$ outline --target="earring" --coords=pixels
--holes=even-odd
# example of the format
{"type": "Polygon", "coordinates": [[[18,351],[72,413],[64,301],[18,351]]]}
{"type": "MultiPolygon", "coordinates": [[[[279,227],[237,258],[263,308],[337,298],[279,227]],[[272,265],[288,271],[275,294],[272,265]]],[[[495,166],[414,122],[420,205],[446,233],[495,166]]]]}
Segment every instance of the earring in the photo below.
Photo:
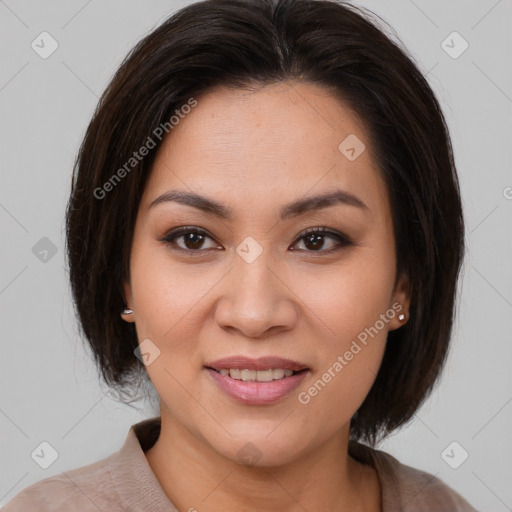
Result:
{"type": "Polygon", "coordinates": [[[123,320],[130,323],[134,321],[132,316],[133,312],[133,310],[126,307],[126,309],[125,307],[121,313],[121,316],[123,320]]]}
{"type": "Polygon", "coordinates": [[[398,315],[398,320],[400,321],[404,321],[405,319],[405,314],[402,313],[398,315]]]}

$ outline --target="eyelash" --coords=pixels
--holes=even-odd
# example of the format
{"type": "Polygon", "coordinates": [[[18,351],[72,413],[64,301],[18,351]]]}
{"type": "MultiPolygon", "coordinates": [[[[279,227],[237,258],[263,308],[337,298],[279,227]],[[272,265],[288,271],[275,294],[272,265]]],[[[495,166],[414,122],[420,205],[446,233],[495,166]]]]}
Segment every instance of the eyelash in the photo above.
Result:
{"type": "MultiPolygon", "coordinates": [[[[338,242],[338,246],[332,249],[326,250],[320,250],[316,251],[300,249],[299,251],[323,255],[330,254],[349,246],[354,245],[352,241],[346,236],[331,230],[325,227],[317,227],[313,228],[310,228],[301,234],[296,240],[293,245],[294,245],[302,240],[312,233],[324,235],[333,238],[338,242]]],[[[176,239],[187,234],[193,233],[207,237],[214,240],[209,233],[202,229],[192,226],[187,226],[173,229],[158,240],[164,243],[174,250],[187,253],[190,255],[196,255],[193,253],[202,253],[211,249],[198,249],[196,250],[180,248],[174,241],[176,239]]]]}

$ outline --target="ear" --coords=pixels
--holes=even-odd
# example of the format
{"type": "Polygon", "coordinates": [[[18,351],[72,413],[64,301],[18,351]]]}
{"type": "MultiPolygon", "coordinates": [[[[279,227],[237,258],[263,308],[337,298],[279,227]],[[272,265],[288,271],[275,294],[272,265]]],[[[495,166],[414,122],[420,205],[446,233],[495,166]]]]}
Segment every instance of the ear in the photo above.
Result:
{"type": "MultiPolygon", "coordinates": [[[[126,280],[123,284],[123,293],[125,300],[125,307],[129,309],[133,310],[132,294],[131,289],[130,283],[126,280]]],[[[121,317],[127,322],[131,323],[135,322],[134,313],[126,314],[121,311],[121,317]]]]}
{"type": "Polygon", "coordinates": [[[401,275],[396,284],[390,305],[390,308],[396,313],[394,317],[390,322],[390,330],[394,330],[404,325],[408,320],[410,316],[410,305],[411,297],[409,281],[405,275],[401,275]],[[398,317],[403,314],[405,317],[402,321],[398,317]]]}

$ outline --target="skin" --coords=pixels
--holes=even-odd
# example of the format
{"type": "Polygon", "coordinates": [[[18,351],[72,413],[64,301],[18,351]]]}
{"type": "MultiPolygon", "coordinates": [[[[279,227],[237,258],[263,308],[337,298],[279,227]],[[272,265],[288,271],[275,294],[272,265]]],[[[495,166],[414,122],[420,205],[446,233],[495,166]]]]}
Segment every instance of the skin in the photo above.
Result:
{"type": "Polygon", "coordinates": [[[404,325],[396,316],[305,406],[296,399],[299,392],[306,390],[350,347],[352,341],[398,301],[407,317],[409,298],[405,279],[395,280],[395,242],[388,194],[372,153],[363,123],[349,107],[318,86],[286,81],[253,91],[216,88],[198,99],[198,104],[173,130],[160,149],[140,203],[130,259],[130,280],[124,284],[127,306],[135,312],[124,319],[135,322],[139,341],[150,339],[161,353],[146,369],[160,397],[162,431],[155,445],[146,452],[147,460],[167,495],[180,510],[217,511],[381,510],[381,490],[375,471],[348,456],[349,421],[371,388],[382,359],[388,331],[404,325]],[[255,357],[274,355],[302,362],[310,368],[299,389],[272,405],[249,405],[235,401],[222,392],[205,369],[205,363],[232,355],[255,357]],[[282,221],[278,212],[285,203],[334,190],[342,189],[362,199],[369,211],[342,203],[282,221]],[[149,209],[152,200],[174,188],[207,196],[233,210],[233,220],[220,219],[187,205],[167,201],[149,209]],[[173,240],[188,253],[160,240],[172,229],[180,226],[193,226],[209,232],[203,243],[190,243],[182,236],[173,240]],[[342,246],[328,234],[317,246],[302,237],[306,228],[325,227],[349,237],[354,245],[342,246]],[[355,161],[348,160],[337,147],[350,134],[355,134],[367,147],[355,161]],[[256,240],[264,252],[250,265],[235,250],[248,235],[256,240]],[[253,466],[245,466],[236,453],[249,442],[256,446],[262,457],[253,466]]]}

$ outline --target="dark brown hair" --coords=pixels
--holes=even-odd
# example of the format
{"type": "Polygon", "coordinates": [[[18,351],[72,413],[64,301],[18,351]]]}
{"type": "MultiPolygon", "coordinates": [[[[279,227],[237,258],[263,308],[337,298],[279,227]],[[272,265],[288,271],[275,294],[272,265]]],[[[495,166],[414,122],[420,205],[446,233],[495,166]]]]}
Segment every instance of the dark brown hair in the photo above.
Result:
{"type": "Polygon", "coordinates": [[[116,389],[128,388],[144,367],[134,355],[137,339],[134,324],[124,323],[119,314],[125,305],[122,284],[128,278],[131,244],[139,202],[161,141],[154,134],[159,125],[170,129],[169,119],[191,100],[219,85],[244,88],[255,87],[287,80],[303,81],[335,91],[360,117],[367,127],[372,149],[387,186],[391,204],[396,244],[397,276],[406,275],[412,296],[409,321],[401,328],[390,332],[382,364],[372,388],[351,423],[351,437],[372,443],[409,420],[432,389],[446,358],[455,312],[457,283],[464,251],[464,229],[460,194],[449,134],[440,106],[427,82],[411,58],[370,12],[341,2],[314,0],[212,0],[195,3],[177,12],[138,43],[123,62],[101,98],[80,149],[75,166],[72,189],[66,215],[67,247],[71,285],[79,321],[105,382],[116,389]],[[156,146],[143,158],[130,161],[151,135],[156,146]]]}

